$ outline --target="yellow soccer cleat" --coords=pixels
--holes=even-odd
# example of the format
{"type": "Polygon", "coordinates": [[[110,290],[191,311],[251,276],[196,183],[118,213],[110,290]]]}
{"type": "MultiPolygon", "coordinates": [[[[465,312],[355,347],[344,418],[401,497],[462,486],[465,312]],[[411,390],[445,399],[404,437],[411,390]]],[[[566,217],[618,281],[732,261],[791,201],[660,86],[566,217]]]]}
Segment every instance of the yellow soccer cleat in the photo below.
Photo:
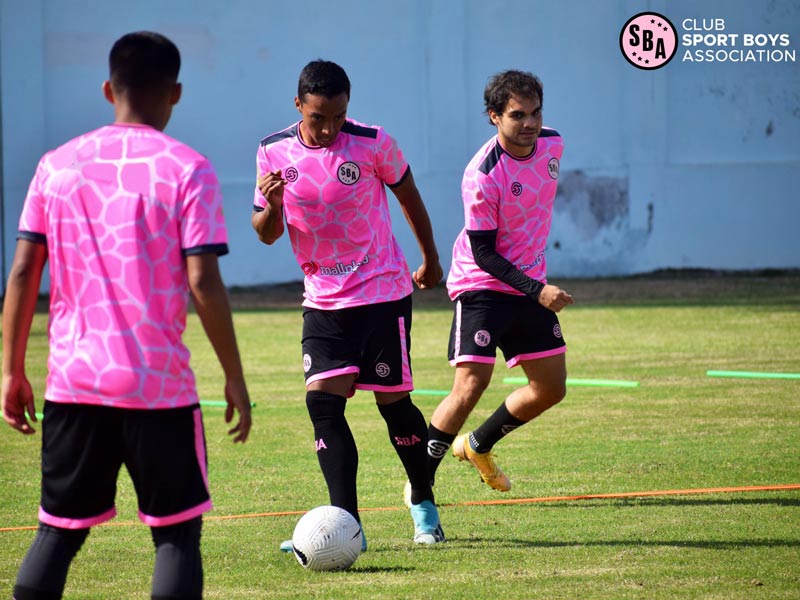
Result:
{"type": "Polygon", "coordinates": [[[470,432],[456,437],[452,445],[452,452],[455,457],[462,461],[467,460],[477,469],[480,474],[482,480],[491,487],[497,490],[505,492],[511,490],[511,481],[497,465],[494,461],[494,456],[492,452],[480,453],[473,450],[469,442],[469,438],[470,432]]]}

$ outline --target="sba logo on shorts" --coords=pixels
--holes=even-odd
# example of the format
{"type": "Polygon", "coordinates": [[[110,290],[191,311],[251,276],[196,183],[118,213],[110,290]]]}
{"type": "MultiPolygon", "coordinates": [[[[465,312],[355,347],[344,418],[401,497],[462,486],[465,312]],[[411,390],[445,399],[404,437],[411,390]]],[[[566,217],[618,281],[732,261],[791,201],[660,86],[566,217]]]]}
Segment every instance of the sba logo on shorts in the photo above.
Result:
{"type": "Polygon", "coordinates": [[[485,347],[489,344],[491,340],[491,336],[489,332],[485,330],[480,330],[474,334],[474,340],[477,345],[481,347],[485,347]]]}

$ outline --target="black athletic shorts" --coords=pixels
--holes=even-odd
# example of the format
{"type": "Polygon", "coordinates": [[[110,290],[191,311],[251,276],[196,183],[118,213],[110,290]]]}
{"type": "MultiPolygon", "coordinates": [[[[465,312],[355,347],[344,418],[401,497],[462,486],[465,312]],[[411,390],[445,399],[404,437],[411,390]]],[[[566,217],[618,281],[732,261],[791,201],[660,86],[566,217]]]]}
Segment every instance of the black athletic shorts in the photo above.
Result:
{"type": "Polygon", "coordinates": [[[82,529],[110,520],[116,515],[115,498],[118,473],[122,465],[126,466],[137,494],[140,519],[149,526],[166,526],[192,519],[211,509],[207,475],[207,458],[201,410],[198,405],[171,409],[137,410],[82,404],[45,402],[42,429],[42,487],[39,519],[46,524],[69,529],[82,529]]]}
{"type": "Polygon", "coordinates": [[[566,352],[566,346],[556,314],[530,298],[493,291],[471,291],[460,294],[454,302],[454,314],[449,341],[448,356],[451,365],[466,362],[474,362],[494,364],[498,346],[502,351],[508,367],[514,367],[522,361],[537,359],[566,352]]]}
{"type": "Polygon", "coordinates": [[[303,314],[302,353],[306,385],[318,380],[326,379],[345,374],[356,374],[355,389],[388,392],[413,390],[413,385],[410,357],[412,301],[410,295],[399,300],[336,310],[320,310],[306,307],[303,314]]]}

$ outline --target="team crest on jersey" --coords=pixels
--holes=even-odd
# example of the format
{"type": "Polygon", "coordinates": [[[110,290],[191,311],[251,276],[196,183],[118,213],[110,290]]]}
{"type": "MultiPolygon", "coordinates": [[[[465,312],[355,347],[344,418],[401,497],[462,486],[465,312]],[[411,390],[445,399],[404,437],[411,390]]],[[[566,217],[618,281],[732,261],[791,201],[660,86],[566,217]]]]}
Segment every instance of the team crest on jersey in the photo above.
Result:
{"type": "Polygon", "coordinates": [[[384,378],[389,376],[390,372],[390,367],[385,363],[378,363],[376,366],[375,371],[378,376],[384,378]]]}
{"type": "Polygon", "coordinates": [[[514,182],[511,186],[511,193],[515,196],[519,196],[521,195],[523,190],[523,186],[518,182],[514,182]]]}
{"type": "Polygon", "coordinates": [[[552,157],[548,163],[548,173],[553,180],[558,179],[559,171],[560,164],[558,158],[552,157]]]}
{"type": "Polygon", "coordinates": [[[361,173],[359,167],[356,163],[349,161],[340,164],[337,172],[337,176],[340,182],[346,185],[354,185],[360,178],[361,173]]]}
{"type": "Polygon", "coordinates": [[[310,369],[312,365],[312,360],[309,354],[304,354],[303,357],[303,366],[304,372],[308,372],[310,369]]]}
{"type": "Polygon", "coordinates": [[[489,344],[491,340],[491,336],[489,332],[485,330],[480,330],[475,333],[474,338],[475,343],[481,347],[485,347],[489,344]]]}
{"type": "Polygon", "coordinates": [[[559,324],[556,324],[553,329],[553,333],[555,337],[560,338],[562,338],[562,334],[561,329],[559,324]]]}
{"type": "Polygon", "coordinates": [[[287,182],[293,182],[297,180],[299,175],[297,169],[293,167],[290,167],[285,171],[284,176],[287,182]]]}

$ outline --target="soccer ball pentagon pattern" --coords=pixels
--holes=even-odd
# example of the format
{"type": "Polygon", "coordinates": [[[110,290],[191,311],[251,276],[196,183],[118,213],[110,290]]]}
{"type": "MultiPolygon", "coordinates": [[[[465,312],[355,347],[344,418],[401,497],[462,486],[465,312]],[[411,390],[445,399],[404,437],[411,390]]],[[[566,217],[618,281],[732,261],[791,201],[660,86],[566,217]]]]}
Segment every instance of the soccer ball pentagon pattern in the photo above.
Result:
{"type": "Polygon", "coordinates": [[[305,568],[316,571],[344,570],[350,567],[357,559],[361,551],[361,529],[355,518],[348,512],[338,507],[327,505],[323,505],[310,510],[303,515],[296,524],[292,538],[293,552],[299,563],[305,568]]]}

